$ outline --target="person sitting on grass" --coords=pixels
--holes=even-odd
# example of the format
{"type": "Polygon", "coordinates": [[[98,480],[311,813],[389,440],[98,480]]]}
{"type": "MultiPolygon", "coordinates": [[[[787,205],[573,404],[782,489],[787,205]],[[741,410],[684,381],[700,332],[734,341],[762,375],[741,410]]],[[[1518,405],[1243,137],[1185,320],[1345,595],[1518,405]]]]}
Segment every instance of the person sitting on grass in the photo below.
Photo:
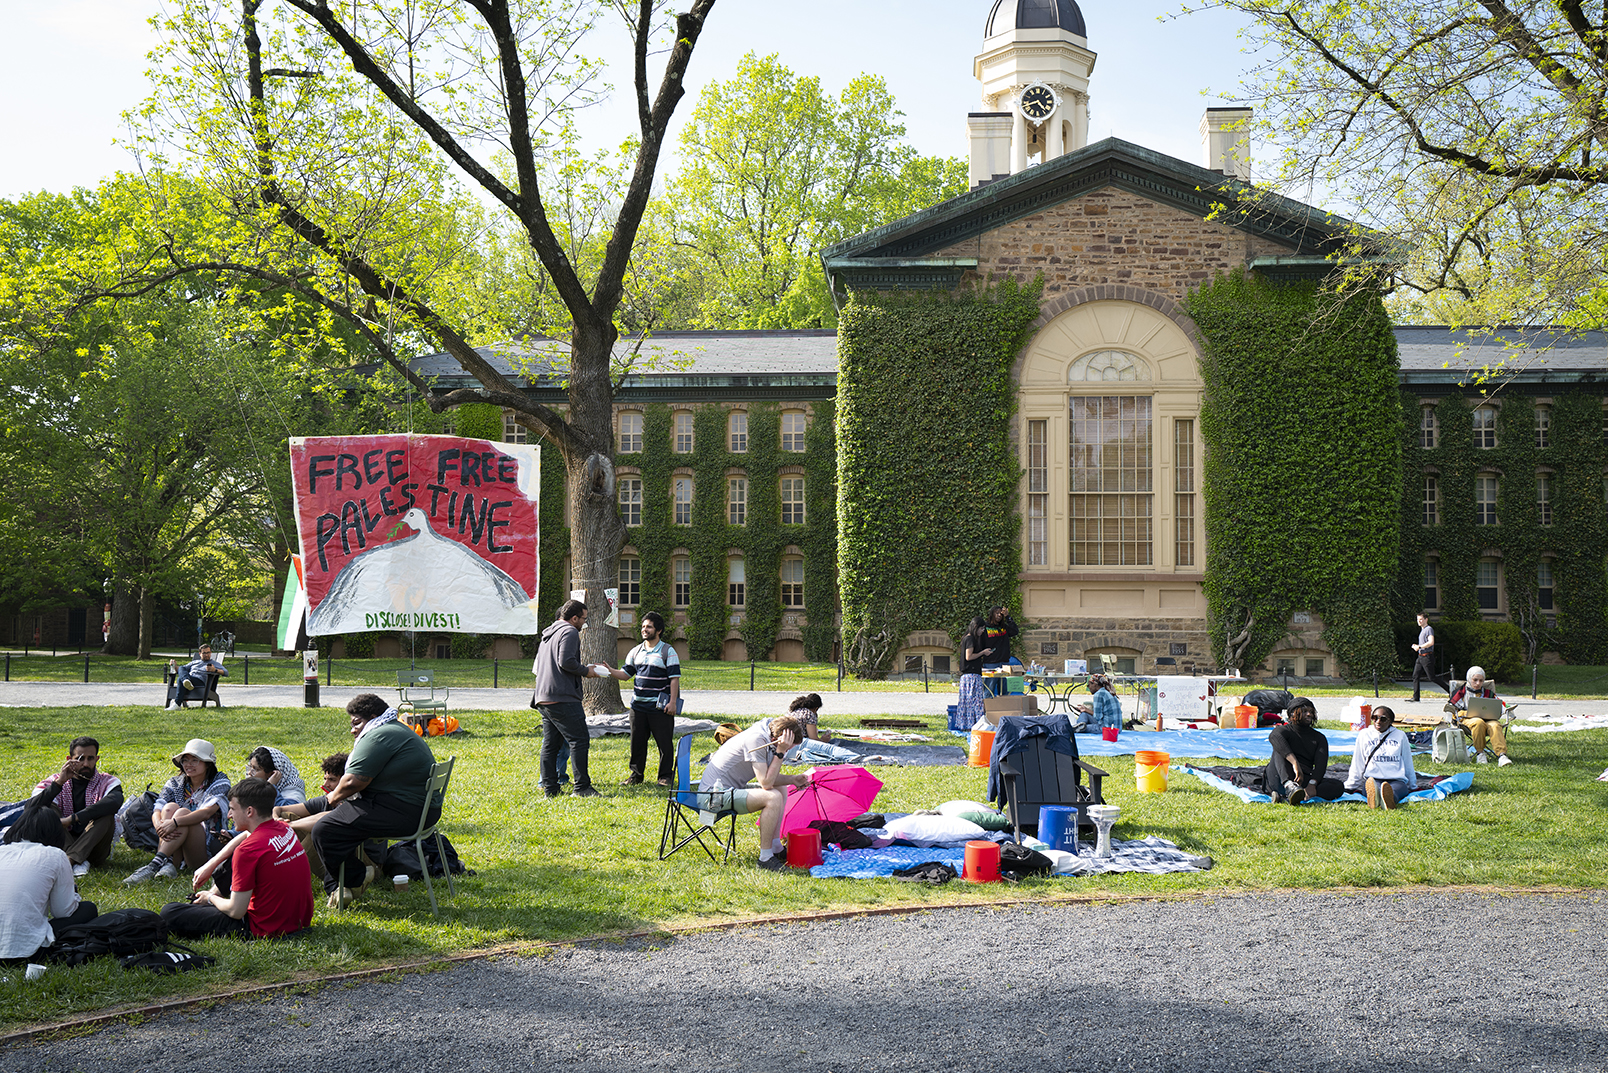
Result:
{"type": "Polygon", "coordinates": [[[110,857],[115,841],[116,817],[124,802],[124,794],[119,779],[98,770],[99,744],[93,737],[81,736],[71,740],[67,759],[59,773],[39,782],[35,794],[47,794],[58,810],[67,841],[65,848],[76,876],[86,875],[92,866],[105,864],[110,857]]]}
{"type": "Polygon", "coordinates": [[[1507,766],[1514,762],[1508,755],[1505,732],[1500,721],[1467,716],[1468,698],[1473,697],[1499,699],[1486,679],[1486,673],[1482,667],[1472,665],[1468,670],[1466,683],[1454,691],[1445,707],[1448,713],[1464,712],[1466,716],[1455,721],[1472,734],[1476,763],[1488,763],[1484,747],[1488,735],[1499,766],[1507,766]]]}
{"type": "Polygon", "coordinates": [[[242,779],[230,792],[230,821],[242,832],[195,872],[191,903],[169,903],[160,911],[172,934],[182,938],[210,938],[236,935],[266,938],[293,934],[311,925],[314,907],[308,862],[295,835],[285,823],[272,817],[277,791],[272,784],[255,777],[242,779]]]}
{"type": "Polygon", "coordinates": [[[193,738],[172,760],[181,773],[168,781],[158,796],[152,818],[159,843],[158,851],[151,861],[124,879],[125,884],[140,884],[155,878],[177,877],[180,865],[193,869],[206,861],[218,847],[214,844],[221,829],[230,789],[229,779],[217,769],[213,743],[193,738]]]}
{"type": "MultiPolygon", "coordinates": [[[[356,890],[339,882],[343,870],[348,883],[363,884],[366,880],[366,866],[357,853],[366,840],[399,838],[412,835],[418,828],[436,758],[425,741],[397,719],[397,710],[376,694],[360,694],[347,704],[351,731],[356,740],[340,781],[326,797],[328,811],[313,827],[312,838],[324,866],[324,884],[330,908],[344,908],[356,898],[356,890]]],[[[437,800],[430,803],[427,822],[434,823],[439,819],[441,802],[437,800]]]]}
{"type": "Polygon", "coordinates": [[[274,817],[287,823],[301,841],[303,851],[307,854],[312,874],[321,878],[324,870],[321,859],[311,839],[311,832],[320,817],[328,810],[327,795],[334,791],[345,771],[348,754],[340,751],[327,757],[322,761],[322,795],[301,802],[275,806],[274,817]]]}
{"type": "Polygon", "coordinates": [[[1121,729],[1123,721],[1121,703],[1115,692],[1110,678],[1102,674],[1090,675],[1087,686],[1092,702],[1092,710],[1084,709],[1081,705],[1077,708],[1073,726],[1074,732],[1097,732],[1107,727],[1121,729]]]}
{"type": "Polygon", "coordinates": [[[819,694],[812,693],[797,697],[789,705],[789,714],[798,719],[802,733],[806,739],[827,742],[833,740],[830,731],[821,731],[819,727],[819,714],[823,701],[819,694]]]}
{"type": "Polygon", "coordinates": [[[706,765],[698,787],[706,823],[713,823],[713,815],[726,810],[741,814],[760,813],[760,868],[781,871],[786,865],[779,834],[787,797],[786,786],[807,786],[808,775],[791,776],[780,773],[784,756],[804,738],[798,719],[791,714],[772,719],[763,719],[723,743],[706,765]]]}
{"type": "Polygon", "coordinates": [[[1411,746],[1404,732],[1393,727],[1395,717],[1392,709],[1381,705],[1372,708],[1370,726],[1358,733],[1345,788],[1351,792],[1360,792],[1365,789],[1369,807],[1390,810],[1417,788],[1417,777],[1412,760],[1411,746]]]}
{"type": "Polygon", "coordinates": [[[306,784],[296,766],[285,753],[272,747],[261,746],[249,753],[246,771],[248,777],[262,779],[275,787],[277,796],[276,805],[289,805],[306,801],[306,784]]]}
{"type": "Polygon", "coordinates": [[[1273,729],[1268,736],[1273,755],[1263,775],[1264,790],[1276,804],[1283,800],[1295,805],[1312,797],[1333,801],[1345,791],[1342,781],[1326,776],[1330,746],[1325,735],[1317,729],[1315,705],[1307,697],[1295,697],[1290,707],[1288,724],[1273,729]]]}
{"type": "Polygon", "coordinates": [[[43,791],[29,802],[15,823],[7,831],[0,852],[0,962],[20,963],[34,960],[38,953],[55,942],[55,930],[88,922],[98,914],[95,904],[81,900],[75,886],[72,866],[65,851],[66,837],[59,813],[43,791]]]}
{"type": "Polygon", "coordinates": [[[190,701],[205,701],[210,676],[228,676],[229,672],[223,664],[213,659],[212,648],[204,643],[199,650],[197,659],[189,662],[177,670],[169,690],[167,708],[171,710],[184,706],[190,701]]]}

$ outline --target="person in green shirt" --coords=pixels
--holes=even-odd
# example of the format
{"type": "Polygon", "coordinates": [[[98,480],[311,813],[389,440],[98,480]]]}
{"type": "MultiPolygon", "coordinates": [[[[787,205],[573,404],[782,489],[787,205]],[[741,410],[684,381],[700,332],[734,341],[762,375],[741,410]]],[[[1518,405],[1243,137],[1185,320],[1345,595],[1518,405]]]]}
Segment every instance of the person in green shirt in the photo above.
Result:
{"type": "MultiPolygon", "coordinates": [[[[364,840],[402,838],[417,830],[435,758],[427,743],[397,719],[397,710],[375,694],[359,694],[346,706],[355,740],[340,781],[327,796],[328,810],[316,823],[311,837],[325,868],[324,882],[330,908],[343,908],[356,898],[357,890],[340,885],[339,878],[343,862],[348,883],[366,874],[358,852],[364,840]]],[[[439,816],[441,804],[438,800],[430,804],[429,823],[439,816]]]]}

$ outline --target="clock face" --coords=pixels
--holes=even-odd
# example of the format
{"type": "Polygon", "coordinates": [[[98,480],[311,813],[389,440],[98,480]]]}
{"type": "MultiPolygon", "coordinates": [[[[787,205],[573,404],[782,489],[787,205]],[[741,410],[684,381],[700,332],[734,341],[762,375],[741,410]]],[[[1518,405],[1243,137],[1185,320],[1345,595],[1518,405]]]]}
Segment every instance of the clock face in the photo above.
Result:
{"type": "Polygon", "coordinates": [[[1042,120],[1048,117],[1055,109],[1057,102],[1054,93],[1045,85],[1034,85],[1026,88],[1020,96],[1020,110],[1025,117],[1034,120],[1042,120]]]}

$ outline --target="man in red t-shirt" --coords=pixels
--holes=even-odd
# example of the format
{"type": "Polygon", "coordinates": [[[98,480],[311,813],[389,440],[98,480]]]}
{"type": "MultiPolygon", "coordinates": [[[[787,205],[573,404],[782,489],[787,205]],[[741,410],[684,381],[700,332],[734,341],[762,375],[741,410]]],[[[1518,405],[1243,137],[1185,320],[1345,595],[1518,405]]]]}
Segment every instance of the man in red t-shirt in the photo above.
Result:
{"type": "Polygon", "coordinates": [[[230,792],[230,820],[243,832],[194,873],[196,892],[190,904],[170,903],[161,911],[172,935],[199,938],[249,933],[254,938],[282,936],[302,930],[311,924],[314,906],[309,865],[296,834],[284,822],[271,818],[278,793],[272,783],[250,777],[237,783],[230,792]],[[227,862],[229,877],[227,897],[215,882],[208,890],[199,889],[227,862]]]}

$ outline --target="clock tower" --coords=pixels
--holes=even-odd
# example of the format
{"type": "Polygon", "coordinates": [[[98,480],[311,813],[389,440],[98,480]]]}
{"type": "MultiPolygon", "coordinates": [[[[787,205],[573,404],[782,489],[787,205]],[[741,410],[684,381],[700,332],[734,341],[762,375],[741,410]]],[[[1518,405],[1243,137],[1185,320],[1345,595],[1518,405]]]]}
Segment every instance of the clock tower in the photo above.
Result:
{"type": "Polygon", "coordinates": [[[1033,157],[1042,163],[1083,147],[1088,141],[1088,83],[1097,55],[1088,49],[1084,20],[1075,0],[994,0],[985,28],[983,51],[974,59],[974,74],[982,84],[983,111],[969,114],[970,183],[974,187],[993,178],[1025,170],[1033,157]]]}

